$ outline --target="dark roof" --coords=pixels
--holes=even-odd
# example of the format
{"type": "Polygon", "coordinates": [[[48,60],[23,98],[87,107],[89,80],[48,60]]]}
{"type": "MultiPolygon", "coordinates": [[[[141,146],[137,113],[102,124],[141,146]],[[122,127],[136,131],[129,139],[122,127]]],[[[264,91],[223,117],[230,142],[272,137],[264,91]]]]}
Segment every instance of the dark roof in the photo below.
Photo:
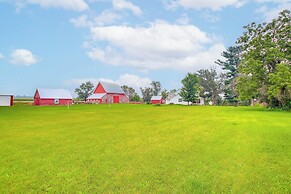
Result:
{"type": "Polygon", "coordinates": [[[101,93],[97,94],[93,94],[86,99],[100,99],[107,93],[101,93]]]}
{"type": "Polygon", "coordinates": [[[72,99],[72,95],[71,94],[68,90],[60,89],[49,89],[39,88],[41,89],[37,89],[39,94],[40,98],[46,98],[63,99],[72,99]]]}
{"type": "Polygon", "coordinates": [[[103,87],[106,92],[109,93],[117,93],[124,94],[124,92],[121,87],[121,86],[116,83],[104,82],[100,82],[100,83],[103,87]]]}

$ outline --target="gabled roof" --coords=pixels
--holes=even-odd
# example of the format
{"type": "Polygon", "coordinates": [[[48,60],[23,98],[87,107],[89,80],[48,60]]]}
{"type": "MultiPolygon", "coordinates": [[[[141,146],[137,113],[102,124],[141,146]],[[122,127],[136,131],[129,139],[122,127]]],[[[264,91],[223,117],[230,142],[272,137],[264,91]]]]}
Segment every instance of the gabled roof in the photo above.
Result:
{"type": "Polygon", "coordinates": [[[105,82],[99,82],[103,87],[106,92],[109,93],[117,93],[124,94],[124,92],[121,87],[121,86],[115,83],[105,82]]]}
{"type": "Polygon", "coordinates": [[[151,100],[162,100],[162,96],[152,96],[151,100]]]}
{"type": "Polygon", "coordinates": [[[41,89],[37,89],[37,90],[39,94],[40,98],[45,98],[62,99],[73,99],[71,94],[68,90],[60,89],[49,89],[39,88],[41,89]]]}
{"type": "Polygon", "coordinates": [[[98,94],[93,94],[87,98],[87,100],[90,99],[100,99],[107,93],[100,93],[98,94]]]}

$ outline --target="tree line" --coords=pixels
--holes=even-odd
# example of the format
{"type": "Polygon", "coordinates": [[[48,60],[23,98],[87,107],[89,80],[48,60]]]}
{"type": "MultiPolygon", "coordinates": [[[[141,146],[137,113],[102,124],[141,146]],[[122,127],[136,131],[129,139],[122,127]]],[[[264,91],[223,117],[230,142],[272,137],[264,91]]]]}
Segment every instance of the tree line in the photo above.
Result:
{"type": "MultiPolygon", "coordinates": [[[[234,45],[227,48],[222,54],[223,60],[218,60],[213,63],[220,65],[224,71],[219,75],[215,69],[201,69],[194,73],[188,73],[182,80],[182,88],[178,91],[175,89],[169,91],[163,90],[159,81],[152,81],[149,87],[140,88],[142,96],[141,98],[132,87],[124,85],[122,88],[131,101],[137,102],[142,101],[149,104],[151,96],[162,95],[164,99],[178,94],[182,97],[184,101],[193,102],[200,97],[204,98],[206,102],[210,101],[215,105],[226,103],[237,105],[238,102],[251,103],[255,100],[268,106],[274,108],[282,108],[291,109],[291,66],[290,62],[291,58],[291,19],[290,10],[285,10],[280,13],[278,17],[267,23],[257,24],[254,22],[245,26],[243,35],[239,37],[234,45]],[[222,93],[224,97],[222,102],[222,93]]],[[[81,99],[86,99],[93,91],[93,84],[89,82],[83,84],[78,88],[75,91],[81,99]]]]}
{"type": "Polygon", "coordinates": [[[223,68],[224,73],[218,76],[214,70],[200,70],[196,73],[188,73],[182,81],[183,87],[180,94],[187,101],[193,101],[199,93],[201,97],[211,98],[214,102],[218,102],[220,92],[224,92],[225,101],[231,103],[246,102],[251,103],[255,100],[272,108],[278,108],[291,109],[291,103],[291,21],[290,9],[280,12],[278,17],[267,23],[257,24],[254,22],[245,26],[243,35],[238,38],[235,45],[228,48],[222,54],[224,60],[218,60],[214,62],[223,68]]]}

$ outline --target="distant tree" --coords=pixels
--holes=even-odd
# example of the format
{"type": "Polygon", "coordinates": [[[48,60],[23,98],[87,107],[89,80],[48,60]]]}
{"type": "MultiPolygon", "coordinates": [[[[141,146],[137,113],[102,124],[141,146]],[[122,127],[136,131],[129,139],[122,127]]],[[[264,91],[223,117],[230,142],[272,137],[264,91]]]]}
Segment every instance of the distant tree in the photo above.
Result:
{"type": "Polygon", "coordinates": [[[136,93],[135,93],[133,97],[131,99],[132,102],[140,102],[141,100],[140,96],[136,93]]]}
{"type": "Polygon", "coordinates": [[[127,95],[125,96],[129,96],[128,97],[131,102],[133,97],[136,93],[134,88],[133,90],[133,88],[126,85],[125,85],[121,86],[121,87],[125,93],[127,95]]]}
{"type": "Polygon", "coordinates": [[[199,86],[199,78],[197,74],[193,73],[188,73],[182,81],[183,86],[181,89],[180,93],[179,93],[181,97],[182,97],[184,101],[188,102],[188,106],[189,104],[189,102],[194,102],[197,98],[198,100],[199,86]]]}
{"type": "Polygon", "coordinates": [[[145,103],[150,103],[150,101],[153,95],[153,88],[151,87],[147,87],[143,88],[140,88],[142,93],[143,99],[145,103]]]}
{"type": "Polygon", "coordinates": [[[200,96],[204,98],[205,98],[206,101],[211,101],[215,104],[218,104],[219,99],[220,101],[220,97],[219,95],[222,91],[221,92],[220,82],[220,78],[217,73],[215,69],[209,69],[211,70],[205,69],[201,69],[203,70],[199,70],[197,74],[198,74],[200,86],[200,96]]]}
{"type": "Polygon", "coordinates": [[[161,93],[161,95],[163,99],[167,99],[169,93],[165,88],[161,93]]]}
{"type": "Polygon", "coordinates": [[[241,60],[242,48],[241,46],[232,46],[227,48],[227,50],[222,53],[222,56],[226,59],[224,60],[219,60],[215,61],[215,63],[221,66],[226,71],[226,75],[224,83],[225,88],[224,86],[223,92],[225,93],[225,97],[227,101],[231,102],[236,101],[237,96],[236,89],[236,80],[238,76],[238,67],[241,60]]]}
{"type": "Polygon", "coordinates": [[[153,96],[155,96],[159,95],[159,94],[161,90],[161,83],[157,81],[152,81],[151,84],[153,92],[153,96]]]}
{"type": "Polygon", "coordinates": [[[93,92],[94,86],[92,82],[88,81],[89,82],[83,83],[79,86],[80,87],[75,89],[75,93],[77,94],[79,99],[84,100],[86,100],[93,92]]]}

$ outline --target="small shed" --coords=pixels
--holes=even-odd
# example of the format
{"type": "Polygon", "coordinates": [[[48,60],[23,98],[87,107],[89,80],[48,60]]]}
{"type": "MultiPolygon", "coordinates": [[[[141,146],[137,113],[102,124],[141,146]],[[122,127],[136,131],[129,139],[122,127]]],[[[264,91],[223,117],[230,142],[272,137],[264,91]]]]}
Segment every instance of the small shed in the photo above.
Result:
{"type": "Polygon", "coordinates": [[[34,96],[34,105],[38,106],[43,105],[65,105],[72,104],[73,102],[73,98],[71,94],[68,90],[60,89],[37,89],[34,96]]]}
{"type": "Polygon", "coordinates": [[[13,95],[0,94],[0,106],[13,106],[13,95]]]}
{"type": "Polygon", "coordinates": [[[163,104],[164,102],[162,96],[152,96],[151,101],[152,104],[163,104]]]}

